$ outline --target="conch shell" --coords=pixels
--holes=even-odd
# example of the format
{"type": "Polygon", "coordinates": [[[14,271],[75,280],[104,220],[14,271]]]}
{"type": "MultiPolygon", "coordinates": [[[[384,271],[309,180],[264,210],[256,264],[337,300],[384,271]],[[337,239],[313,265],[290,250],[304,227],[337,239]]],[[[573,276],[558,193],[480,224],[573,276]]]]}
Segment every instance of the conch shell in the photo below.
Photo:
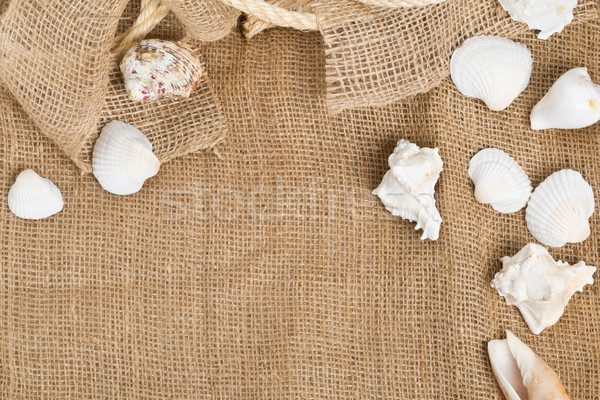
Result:
{"type": "Polygon", "coordinates": [[[554,128],[563,129],[575,129],[584,128],[594,124],[600,120],[600,86],[592,82],[586,68],[582,67],[572,69],[563,74],[552,86],[545,96],[533,107],[531,114],[531,126],[533,130],[538,130],[554,128]]]}
{"type": "Polygon", "coordinates": [[[496,289],[500,295],[504,297],[508,305],[516,305],[519,309],[530,329],[535,334],[539,334],[546,328],[555,324],[563,314],[567,303],[575,292],[582,292],[585,285],[593,283],[593,275],[596,270],[595,266],[587,266],[583,260],[572,266],[562,261],[555,261],[544,247],[533,243],[525,246],[514,257],[502,257],[503,269],[497,273],[491,283],[492,288],[496,289]]]}
{"type": "Polygon", "coordinates": [[[154,39],[141,41],[127,51],[122,60],[120,66],[125,83],[126,89],[130,99],[137,101],[152,101],[164,97],[189,97],[190,93],[196,88],[204,71],[202,65],[194,56],[190,48],[186,44],[154,39]]]}
{"type": "Polygon", "coordinates": [[[509,331],[506,331],[507,338],[503,340],[493,340],[488,343],[488,353],[492,369],[500,387],[507,400],[570,400],[557,374],[538,356],[526,345],[509,331]]]}
{"type": "Polygon", "coordinates": [[[388,211],[394,215],[417,223],[416,229],[423,229],[422,239],[438,240],[442,219],[436,207],[434,196],[434,189],[442,168],[443,163],[437,148],[420,148],[407,140],[401,139],[388,159],[390,169],[385,175],[380,185],[372,193],[378,195],[388,211]]]}
{"type": "Polygon", "coordinates": [[[502,7],[511,15],[512,19],[518,22],[526,23],[531,30],[539,30],[538,39],[548,39],[552,34],[561,32],[573,19],[573,10],[577,4],[577,0],[499,0],[502,7]]]}
{"type": "Polygon", "coordinates": [[[24,219],[37,220],[49,217],[61,211],[63,207],[63,199],[60,191],[53,182],[40,176],[34,170],[28,169],[21,172],[10,189],[8,195],[8,204],[9,208],[16,216],[24,219]]]}

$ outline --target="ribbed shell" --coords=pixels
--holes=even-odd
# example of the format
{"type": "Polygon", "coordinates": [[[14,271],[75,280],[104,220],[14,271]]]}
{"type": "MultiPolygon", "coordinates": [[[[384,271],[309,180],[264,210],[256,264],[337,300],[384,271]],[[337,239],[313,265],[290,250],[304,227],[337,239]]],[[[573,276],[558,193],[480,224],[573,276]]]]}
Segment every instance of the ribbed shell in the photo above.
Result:
{"type": "Polygon", "coordinates": [[[539,30],[538,39],[548,39],[552,34],[562,32],[563,28],[573,20],[573,10],[577,4],[577,0],[499,0],[500,4],[511,16],[513,20],[527,24],[530,30],[539,30]]]}
{"type": "Polygon", "coordinates": [[[25,219],[37,220],[49,217],[61,211],[63,207],[63,201],[61,192],[51,181],[38,175],[35,171],[28,169],[21,172],[10,189],[8,195],[8,205],[10,210],[18,217],[25,219]]]}
{"type": "Polygon", "coordinates": [[[493,209],[502,213],[510,213],[518,211],[526,205],[532,190],[531,182],[524,171],[514,159],[502,150],[491,148],[480,150],[470,161],[468,173],[475,186],[475,197],[480,203],[492,205],[493,209]]]}
{"type": "Polygon", "coordinates": [[[584,240],[590,235],[589,218],[594,211],[594,197],[592,188],[583,178],[579,172],[567,169],[555,172],[551,175],[536,188],[531,196],[526,209],[526,218],[527,226],[532,235],[540,242],[550,247],[560,247],[568,243],[576,243],[584,240]]]}
{"type": "Polygon", "coordinates": [[[119,121],[112,121],[103,128],[101,134],[94,147],[92,160],[93,174],[104,189],[114,194],[121,195],[126,195],[134,193],[140,190],[147,179],[157,174],[160,167],[160,162],[152,152],[152,145],[142,132],[133,126],[119,121]]]}
{"type": "Polygon", "coordinates": [[[164,97],[189,97],[190,93],[196,88],[204,71],[201,64],[192,53],[191,49],[186,44],[154,39],[141,41],[135,46],[128,50],[121,62],[120,67],[128,94],[131,99],[137,101],[152,101],[164,97]]]}
{"type": "Polygon", "coordinates": [[[498,111],[507,108],[520,93],[527,87],[532,69],[532,55],[525,45],[497,36],[476,36],[466,40],[453,54],[450,65],[452,80],[460,92],[466,96],[477,98],[484,101],[491,110],[498,111]]]}

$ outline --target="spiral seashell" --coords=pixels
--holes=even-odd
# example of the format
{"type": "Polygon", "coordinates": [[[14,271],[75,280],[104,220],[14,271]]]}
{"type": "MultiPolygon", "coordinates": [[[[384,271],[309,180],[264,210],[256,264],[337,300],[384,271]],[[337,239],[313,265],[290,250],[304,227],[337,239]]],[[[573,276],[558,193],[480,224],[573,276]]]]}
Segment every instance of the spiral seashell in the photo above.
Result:
{"type": "Polygon", "coordinates": [[[122,59],[120,66],[128,95],[133,101],[153,101],[163,97],[188,97],[198,84],[204,72],[202,65],[194,56],[190,48],[183,44],[157,39],[141,40],[136,46],[129,49],[122,59]]]}
{"type": "Polygon", "coordinates": [[[21,172],[18,176],[15,182],[11,187],[8,194],[8,205],[10,210],[18,217],[25,219],[37,220],[49,217],[61,211],[63,207],[63,199],[60,190],[49,180],[40,176],[34,170],[28,169],[21,172]]]}
{"type": "Polygon", "coordinates": [[[111,193],[119,195],[129,195],[139,191],[147,179],[157,174],[160,167],[160,162],[152,151],[152,145],[142,132],[133,126],[119,121],[112,121],[104,127],[94,147],[92,162],[93,174],[104,189],[111,193]]]}
{"type": "Polygon", "coordinates": [[[577,4],[577,0],[499,0],[502,7],[509,13],[513,20],[527,24],[530,30],[539,30],[538,39],[548,39],[552,34],[561,32],[573,19],[573,10],[577,4]]]}
{"type": "Polygon", "coordinates": [[[528,85],[532,69],[532,55],[525,45],[497,36],[476,36],[466,40],[452,55],[450,66],[452,79],[457,88],[463,95],[480,99],[492,110],[497,111],[507,108],[528,85]]]}

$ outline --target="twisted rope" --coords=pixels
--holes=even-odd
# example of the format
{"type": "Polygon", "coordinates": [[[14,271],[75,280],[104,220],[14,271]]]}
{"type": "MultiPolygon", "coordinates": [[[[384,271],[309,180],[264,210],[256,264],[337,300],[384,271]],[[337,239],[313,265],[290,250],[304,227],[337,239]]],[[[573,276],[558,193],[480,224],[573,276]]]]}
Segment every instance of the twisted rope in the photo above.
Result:
{"type": "MultiPolygon", "coordinates": [[[[269,29],[275,26],[269,22],[264,21],[252,15],[246,15],[246,18],[242,25],[244,32],[244,36],[248,39],[250,39],[266,29],[269,29]]],[[[303,13],[310,12],[311,8],[308,4],[309,0],[270,0],[270,4],[279,7],[303,13]]]]}
{"type": "Polygon", "coordinates": [[[233,7],[258,19],[278,26],[287,27],[291,27],[300,30],[318,30],[315,14],[310,13],[306,13],[291,11],[281,7],[268,3],[263,0],[220,0],[225,4],[233,7]]]}
{"type": "Polygon", "coordinates": [[[112,52],[119,55],[123,53],[142,39],[157,25],[161,22],[164,17],[168,14],[169,10],[166,6],[161,3],[161,0],[142,0],[141,5],[140,13],[136,19],[132,27],[130,28],[124,33],[115,38],[115,44],[111,50],[112,52]]]}

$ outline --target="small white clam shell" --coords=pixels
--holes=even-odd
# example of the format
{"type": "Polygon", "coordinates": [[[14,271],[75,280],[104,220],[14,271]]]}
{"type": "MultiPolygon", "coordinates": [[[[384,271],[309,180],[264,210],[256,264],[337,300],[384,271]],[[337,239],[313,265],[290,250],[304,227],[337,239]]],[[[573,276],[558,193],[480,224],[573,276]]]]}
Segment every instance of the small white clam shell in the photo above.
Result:
{"type": "Polygon", "coordinates": [[[551,175],[536,188],[532,194],[526,209],[526,218],[527,226],[531,234],[541,243],[553,247],[560,247],[568,243],[576,243],[584,241],[590,235],[589,218],[594,212],[594,197],[592,188],[583,178],[579,172],[567,169],[555,172],[551,175]]]}
{"type": "Polygon", "coordinates": [[[532,191],[531,182],[524,171],[515,160],[502,150],[491,148],[480,150],[470,161],[468,173],[475,186],[475,197],[480,203],[491,204],[494,210],[504,213],[510,213],[518,211],[526,205],[532,191]]]}
{"type": "Polygon", "coordinates": [[[498,111],[507,108],[528,85],[532,69],[532,60],[531,53],[525,45],[499,36],[476,36],[466,40],[452,55],[450,66],[452,80],[460,92],[466,96],[481,99],[491,110],[498,111]]]}
{"type": "Polygon", "coordinates": [[[561,32],[573,19],[573,10],[577,4],[577,0],[498,0],[503,8],[511,15],[512,19],[518,22],[526,23],[531,30],[539,30],[538,39],[548,39],[552,34],[561,32]]]}
{"type": "Polygon", "coordinates": [[[201,64],[185,44],[156,39],[150,39],[141,41],[126,52],[122,60],[120,66],[124,79],[127,92],[131,99],[137,101],[152,101],[164,97],[188,97],[198,84],[204,71],[201,64]]]}
{"type": "Polygon", "coordinates": [[[92,160],[93,174],[104,189],[111,193],[119,195],[127,195],[132,194],[140,190],[147,179],[157,174],[160,167],[160,162],[152,151],[152,145],[142,132],[133,126],[119,121],[112,121],[104,127],[94,147],[92,160]]]}
{"type": "Polygon", "coordinates": [[[526,345],[510,332],[506,331],[507,339],[501,340],[493,340],[488,343],[488,353],[493,372],[503,393],[507,400],[570,400],[558,376],[547,363],[538,356],[526,345]]]}
{"type": "Polygon", "coordinates": [[[533,130],[538,130],[554,128],[563,129],[577,129],[586,127],[594,124],[600,120],[600,86],[592,82],[586,68],[582,67],[572,69],[563,74],[552,86],[548,92],[533,108],[531,114],[531,126],[533,130]]]}
{"type": "Polygon", "coordinates": [[[596,270],[595,266],[590,266],[581,261],[572,266],[565,262],[555,261],[545,248],[537,244],[531,243],[522,248],[515,256],[502,258],[503,267],[501,271],[497,273],[491,283],[492,287],[497,290],[500,295],[504,297],[508,305],[514,305],[518,307],[530,329],[535,334],[539,334],[546,328],[555,324],[563,314],[566,306],[575,292],[582,292],[585,285],[594,284],[593,275],[596,270]]]}
{"type": "Polygon", "coordinates": [[[8,195],[8,205],[10,210],[18,217],[25,219],[39,220],[53,215],[61,211],[64,205],[60,190],[49,180],[40,176],[34,170],[28,169],[21,172],[10,189],[8,195]]]}
{"type": "Polygon", "coordinates": [[[388,159],[390,169],[385,175],[380,185],[373,191],[373,195],[378,195],[388,211],[395,215],[413,222],[417,222],[415,229],[423,229],[422,239],[438,240],[442,219],[436,207],[434,195],[435,185],[442,170],[443,163],[437,149],[421,148],[403,139],[398,142],[393,154],[388,159]]]}

